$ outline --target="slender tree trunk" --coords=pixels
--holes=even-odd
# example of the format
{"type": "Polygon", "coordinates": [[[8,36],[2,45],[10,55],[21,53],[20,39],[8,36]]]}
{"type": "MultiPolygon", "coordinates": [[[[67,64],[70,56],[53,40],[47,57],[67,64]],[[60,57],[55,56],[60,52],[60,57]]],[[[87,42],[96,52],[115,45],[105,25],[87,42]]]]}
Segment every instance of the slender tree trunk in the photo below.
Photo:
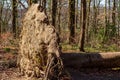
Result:
{"type": "Polygon", "coordinates": [[[111,12],[111,0],[108,0],[109,9],[108,16],[108,24],[110,24],[111,14],[110,16],[111,12]]]}
{"type": "Polygon", "coordinates": [[[60,35],[61,31],[61,24],[60,26],[61,22],[61,0],[59,0],[59,4],[58,11],[58,32],[60,35]]]}
{"type": "Polygon", "coordinates": [[[96,0],[94,0],[93,6],[94,14],[93,18],[94,16],[93,21],[93,29],[94,33],[92,34],[96,34],[97,33],[96,29],[97,30],[96,26],[97,27],[96,23],[97,25],[96,21],[97,23],[97,18],[96,20],[97,16],[97,9],[96,4],[96,0]]]}
{"type": "Polygon", "coordinates": [[[52,0],[52,24],[55,28],[56,24],[55,26],[56,23],[56,19],[57,9],[57,2],[59,1],[55,0],[52,0]]]}
{"type": "Polygon", "coordinates": [[[76,11],[75,18],[75,28],[77,28],[78,18],[78,8],[79,10],[78,5],[78,0],[76,0],[76,7],[75,11],[76,9],[75,13],[76,11]]]}
{"type": "Polygon", "coordinates": [[[116,0],[113,0],[113,4],[112,17],[112,22],[115,27],[116,23],[116,18],[115,20],[116,15],[115,10],[116,12],[116,0]]]}
{"type": "Polygon", "coordinates": [[[82,25],[82,7],[83,9],[82,3],[80,3],[80,28],[82,25]]]}
{"type": "Polygon", "coordinates": [[[46,1],[48,6],[46,9],[48,15],[49,13],[48,17],[51,24],[52,22],[52,6],[51,8],[52,4],[52,0],[48,0],[46,1]]]}
{"type": "Polygon", "coordinates": [[[87,8],[87,4],[86,0],[81,0],[81,5],[83,5],[82,14],[82,21],[83,23],[81,29],[80,40],[79,45],[79,47],[80,45],[79,50],[84,52],[84,47],[85,39],[85,35],[86,23],[86,17],[87,13],[86,8],[87,8]]]}
{"type": "Polygon", "coordinates": [[[17,18],[17,0],[12,0],[12,15],[13,19],[12,20],[12,24],[13,30],[14,38],[16,38],[16,30],[17,18]]]}
{"type": "Polygon", "coordinates": [[[69,42],[70,44],[75,42],[74,37],[75,39],[75,0],[69,0],[69,22],[68,26],[70,31],[69,38],[69,42]]]}
{"type": "Polygon", "coordinates": [[[105,2],[104,14],[105,12],[105,31],[104,40],[106,38],[107,34],[107,27],[108,23],[107,14],[107,0],[105,2]]]}
{"type": "MultiPolygon", "coordinates": [[[[101,0],[98,0],[97,5],[97,9],[96,7],[97,13],[98,16],[100,13],[100,6],[101,0]]],[[[104,0],[106,1],[108,0],[104,0]]]]}
{"type": "Polygon", "coordinates": [[[119,2],[118,7],[118,36],[120,36],[120,0],[119,0],[118,4],[119,2]]]}
{"type": "Polygon", "coordinates": [[[90,24],[89,26],[90,22],[90,12],[91,0],[89,0],[88,3],[88,7],[87,14],[87,18],[86,29],[87,33],[86,31],[86,40],[88,44],[89,41],[89,28],[90,24]]]}
{"type": "Polygon", "coordinates": [[[1,34],[2,30],[1,31],[2,25],[2,1],[0,4],[0,36],[1,38],[1,34]]]}

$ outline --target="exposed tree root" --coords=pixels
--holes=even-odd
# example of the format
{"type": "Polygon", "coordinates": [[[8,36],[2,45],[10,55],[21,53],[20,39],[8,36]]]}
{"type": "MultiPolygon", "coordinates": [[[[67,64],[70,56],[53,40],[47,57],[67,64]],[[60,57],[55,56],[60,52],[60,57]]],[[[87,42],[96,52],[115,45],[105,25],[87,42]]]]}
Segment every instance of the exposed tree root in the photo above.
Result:
{"type": "Polygon", "coordinates": [[[55,28],[51,25],[50,25],[47,17],[42,8],[39,4],[33,4],[27,12],[23,20],[23,24],[22,28],[20,44],[20,57],[18,61],[20,69],[20,73],[21,72],[23,76],[26,76],[27,80],[34,80],[35,77],[35,80],[40,80],[38,79],[47,80],[64,80],[63,78],[69,77],[69,75],[65,72],[62,61],[61,56],[60,58],[61,52],[59,46],[59,37],[56,32],[55,28]]]}

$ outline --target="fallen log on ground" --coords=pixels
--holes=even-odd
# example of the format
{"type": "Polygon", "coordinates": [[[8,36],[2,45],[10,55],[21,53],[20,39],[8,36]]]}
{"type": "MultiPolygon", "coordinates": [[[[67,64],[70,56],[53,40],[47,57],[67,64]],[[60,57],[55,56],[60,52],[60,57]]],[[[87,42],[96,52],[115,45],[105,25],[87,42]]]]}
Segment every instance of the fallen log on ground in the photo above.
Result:
{"type": "Polygon", "coordinates": [[[62,56],[63,62],[66,67],[78,68],[76,69],[81,68],[87,68],[85,67],[90,68],[96,68],[94,67],[103,68],[109,68],[116,67],[120,67],[120,52],[108,52],[106,53],[63,53],[62,56]]]}

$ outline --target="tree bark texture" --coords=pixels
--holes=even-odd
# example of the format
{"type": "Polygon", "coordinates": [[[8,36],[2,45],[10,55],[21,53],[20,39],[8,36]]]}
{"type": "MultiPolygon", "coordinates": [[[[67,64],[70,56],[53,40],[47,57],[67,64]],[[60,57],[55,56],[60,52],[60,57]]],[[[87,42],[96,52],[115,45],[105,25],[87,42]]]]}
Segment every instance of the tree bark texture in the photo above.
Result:
{"type": "Polygon", "coordinates": [[[69,0],[69,22],[68,27],[70,32],[69,35],[69,43],[74,43],[75,39],[74,41],[75,37],[75,0],[69,0]]]}
{"type": "Polygon", "coordinates": [[[56,24],[56,19],[57,9],[57,5],[58,1],[56,0],[52,0],[52,24],[55,28],[56,24]]]}
{"type": "Polygon", "coordinates": [[[113,4],[112,15],[112,22],[115,27],[116,23],[116,0],[113,0],[113,4]]]}
{"type": "Polygon", "coordinates": [[[95,52],[97,53],[63,53],[62,56],[63,61],[66,67],[70,67],[78,69],[79,67],[79,69],[82,68],[109,68],[120,67],[120,52],[113,52],[99,53],[95,52]]]}
{"type": "Polygon", "coordinates": [[[2,28],[2,12],[3,6],[1,2],[0,5],[0,36],[1,38],[2,28]]]}
{"type": "Polygon", "coordinates": [[[87,5],[86,0],[82,0],[81,4],[83,5],[82,12],[83,12],[82,15],[82,21],[83,23],[82,24],[80,36],[79,47],[80,45],[79,50],[84,52],[84,47],[85,39],[85,35],[86,23],[86,15],[87,17],[86,8],[87,7],[86,3],[87,5]]]}
{"type": "Polygon", "coordinates": [[[12,23],[12,30],[15,38],[16,36],[16,29],[17,17],[17,0],[12,0],[12,18],[13,16],[12,23]]]}

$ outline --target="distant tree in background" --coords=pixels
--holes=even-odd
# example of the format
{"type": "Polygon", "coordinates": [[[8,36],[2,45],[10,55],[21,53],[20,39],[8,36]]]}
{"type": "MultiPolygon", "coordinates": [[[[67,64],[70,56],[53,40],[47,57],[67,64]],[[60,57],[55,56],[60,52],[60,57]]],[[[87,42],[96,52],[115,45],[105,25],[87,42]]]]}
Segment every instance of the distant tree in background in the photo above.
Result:
{"type": "Polygon", "coordinates": [[[111,16],[110,18],[111,10],[110,12],[111,8],[111,0],[108,0],[108,25],[110,22],[111,16]]]}
{"type": "MultiPolygon", "coordinates": [[[[29,6],[33,3],[38,3],[42,5],[45,10],[45,11],[48,16],[49,20],[52,25],[56,27],[56,29],[60,35],[61,39],[61,42],[66,43],[67,38],[68,39],[70,44],[74,44],[78,46],[81,46],[77,44],[82,41],[81,40],[79,37],[79,33],[81,32],[81,36],[83,36],[82,30],[84,30],[83,27],[84,24],[83,19],[83,7],[82,0],[0,0],[0,3],[2,2],[2,5],[0,4],[0,33],[2,33],[2,34],[9,31],[10,32],[14,33],[14,38],[19,29],[18,29],[22,22],[21,22],[25,12],[28,10],[29,6]]],[[[92,48],[95,48],[96,44],[100,45],[106,43],[106,41],[109,41],[113,39],[114,37],[115,39],[119,38],[120,30],[120,0],[86,0],[86,6],[87,8],[86,13],[87,11],[86,18],[86,25],[85,34],[85,48],[89,46],[92,48]]],[[[17,36],[19,35],[18,33],[17,36]]]]}
{"type": "Polygon", "coordinates": [[[115,27],[116,24],[116,18],[115,20],[116,14],[116,0],[113,0],[113,4],[112,15],[112,22],[115,27]]]}
{"type": "Polygon", "coordinates": [[[52,15],[51,13],[52,17],[52,25],[55,26],[56,26],[56,18],[57,10],[57,6],[58,0],[52,0],[52,15]]]}
{"type": "Polygon", "coordinates": [[[69,42],[70,44],[75,42],[75,0],[69,0],[69,18],[68,27],[70,32],[69,33],[69,42]]]}
{"type": "Polygon", "coordinates": [[[82,23],[83,21],[81,28],[80,39],[79,46],[79,50],[84,52],[85,51],[84,48],[85,40],[85,36],[86,22],[86,18],[87,14],[86,7],[87,9],[87,4],[86,0],[81,0],[81,5],[83,6],[82,11],[82,23]]]}
{"type": "Polygon", "coordinates": [[[119,11],[118,16],[118,36],[120,36],[120,28],[119,30],[120,24],[120,0],[118,2],[118,13],[119,11]]]}
{"type": "Polygon", "coordinates": [[[62,5],[61,7],[62,1],[60,0],[58,0],[58,8],[57,12],[58,16],[58,20],[56,25],[58,26],[57,29],[58,27],[58,32],[60,35],[61,31],[61,11],[62,5]]]}
{"type": "Polygon", "coordinates": [[[17,0],[12,0],[12,18],[13,16],[12,23],[12,29],[14,36],[14,38],[16,38],[16,34],[17,24],[16,26],[17,22],[17,0]]]}
{"type": "Polygon", "coordinates": [[[87,9],[87,17],[86,21],[87,19],[86,24],[86,41],[88,44],[89,41],[89,37],[90,39],[89,32],[90,22],[90,18],[91,12],[90,14],[91,8],[91,0],[88,0],[87,3],[88,4],[87,9]]]}
{"type": "Polygon", "coordinates": [[[76,5],[75,14],[75,28],[79,27],[78,26],[78,20],[79,16],[77,15],[79,15],[78,10],[79,12],[79,3],[78,5],[79,1],[80,0],[76,0],[76,4],[74,5],[76,5]]]}
{"type": "Polygon", "coordinates": [[[1,32],[2,24],[2,12],[3,6],[1,1],[0,3],[0,36],[1,38],[1,33],[2,31],[1,32]]]}

